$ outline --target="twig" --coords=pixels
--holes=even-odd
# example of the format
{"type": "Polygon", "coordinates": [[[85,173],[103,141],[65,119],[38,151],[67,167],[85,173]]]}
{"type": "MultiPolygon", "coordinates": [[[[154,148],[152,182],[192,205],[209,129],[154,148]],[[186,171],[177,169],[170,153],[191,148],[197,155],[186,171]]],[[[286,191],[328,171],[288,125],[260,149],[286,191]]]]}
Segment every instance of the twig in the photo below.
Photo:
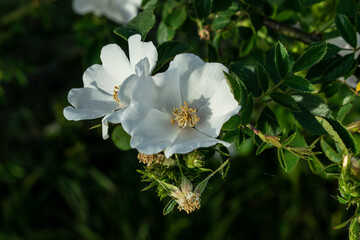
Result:
{"type": "Polygon", "coordinates": [[[318,41],[322,41],[322,37],[320,34],[303,32],[303,31],[299,29],[279,22],[271,19],[265,18],[263,20],[264,25],[284,35],[298,40],[303,42],[307,44],[318,41]]]}

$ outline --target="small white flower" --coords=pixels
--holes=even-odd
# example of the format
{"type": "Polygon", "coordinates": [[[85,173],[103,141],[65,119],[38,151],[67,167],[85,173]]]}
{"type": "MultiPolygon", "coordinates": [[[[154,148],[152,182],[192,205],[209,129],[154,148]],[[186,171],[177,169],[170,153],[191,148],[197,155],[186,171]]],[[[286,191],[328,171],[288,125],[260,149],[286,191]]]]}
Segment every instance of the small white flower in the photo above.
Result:
{"type": "MultiPolygon", "coordinates": [[[[138,81],[135,86],[121,88],[125,91],[132,92],[131,101],[128,108],[123,112],[121,121],[124,130],[131,135],[131,146],[144,154],[155,154],[164,150],[165,156],[169,157],[175,153],[187,153],[201,147],[208,147],[220,143],[229,146],[230,144],[216,139],[220,132],[222,125],[232,116],[238,113],[240,107],[231,92],[224,75],[223,71],[228,71],[226,67],[218,63],[205,63],[198,57],[192,54],[180,54],[175,57],[166,72],[158,74],[152,77],[146,77],[138,81]]],[[[119,92],[119,98],[124,99],[123,92],[119,92]]],[[[128,79],[123,83],[127,86],[128,79]]]]}
{"type": "Polygon", "coordinates": [[[115,22],[120,24],[125,23],[129,21],[137,15],[138,9],[141,5],[141,0],[73,0],[73,8],[76,13],[83,15],[89,13],[93,13],[98,16],[104,16],[109,19],[115,22]]]}
{"type": "Polygon", "coordinates": [[[68,101],[73,107],[69,106],[65,108],[63,113],[66,119],[76,121],[94,119],[102,117],[102,130],[104,139],[108,139],[108,121],[114,123],[120,123],[121,114],[127,106],[130,100],[129,97],[130,95],[124,92],[124,102],[119,100],[118,93],[124,81],[128,78],[127,85],[131,85],[139,77],[146,77],[150,75],[155,66],[158,56],[157,51],[152,42],[142,42],[139,34],[131,36],[128,40],[129,48],[129,60],[122,49],[117,44],[111,44],[107,45],[102,48],[100,57],[103,65],[96,64],[87,69],[83,76],[84,88],[79,88],[71,89],[68,95],[68,101]]]}
{"type": "MultiPolygon", "coordinates": [[[[354,48],[349,44],[341,37],[341,36],[330,39],[328,39],[327,42],[335,45],[342,49],[337,53],[341,56],[344,56],[353,52],[354,52],[354,48]]],[[[355,75],[352,75],[346,79],[346,84],[352,88],[356,88],[357,84],[358,84],[359,80],[355,75]]],[[[357,34],[357,48],[359,48],[360,46],[360,35],[358,32],[357,34]]],[[[360,50],[356,50],[355,53],[354,58],[357,59],[360,53],[360,50]]],[[[341,77],[340,80],[344,82],[344,77],[341,77]]]]}

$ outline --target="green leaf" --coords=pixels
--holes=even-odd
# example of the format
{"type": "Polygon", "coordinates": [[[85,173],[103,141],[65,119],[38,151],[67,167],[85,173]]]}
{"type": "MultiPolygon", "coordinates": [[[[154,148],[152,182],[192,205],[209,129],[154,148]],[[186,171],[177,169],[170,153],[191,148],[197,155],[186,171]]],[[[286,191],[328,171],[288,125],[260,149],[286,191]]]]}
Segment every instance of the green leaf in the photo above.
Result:
{"type": "Polygon", "coordinates": [[[300,104],[297,106],[299,106],[300,112],[292,112],[292,113],[294,117],[299,123],[302,127],[311,133],[315,135],[321,135],[325,133],[326,133],[322,126],[321,125],[316,119],[314,115],[311,113],[304,107],[300,104]]]}
{"type": "Polygon", "coordinates": [[[166,25],[163,21],[161,21],[158,27],[157,34],[157,40],[159,44],[161,44],[167,41],[171,41],[174,38],[175,34],[176,31],[172,29],[167,26],[166,25]]]}
{"type": "Polygon", "coordinates": [[[229,160],[227,160],[221,164],[220,167],[213,172],[207,177],[202,181],[195,187],[194,192],[202,194],[205,189],[208,182],[211,177],[215,175],[218,171],[222,170],[229,162],[229,160]]]}
{"type": "Polygon", "coordinates": [[[331,125],[336,132],[337,132],[348,149],[351,149],[354,154],[357,155],[359,152],[357,144],[354,138],[348,130],[338,121],[337,120],[328,118],[327,120],[331,125]]]}
{"type": "Polygon", "coordinates": [[[340,155],[328,144],[325,140],[321,139],[320,142],[321,147],[324,153],[329,160],[333,162],[338,163],[342,161],[342,159],[340,155]]]}
{"type": "Polygon", "coordinates": [[[266,134],[276,136],[274,135],[278,135],[279,131],[279,126],[278,121],[276,117],[272,111],[268,106],[265,106],[262,111],[258,119],[256,126],[256,128],[260,130],[266,134]]]}
{"type": "Polygon", "coordinates": [[[227,16],[220,16],[216,15],[214,21],[213,19],[212,26],[213,30],[219,30],[225,28],[231,21],[229,17],[227,16]]]}
{"type": "Polygon", "coordinates": [[[239,81],[240,92],[240,96],[239,105],[243,107],[247,104],[248,94],[248,92],[245,86],[242,82],[239,81]]]}
{"type": "Polygon", "coordinates": [[[328,174],[333,175],[340,175],[341,171],[341,166],[340,168],[339,164],[333,164],[329,165],[325,167],[324,167],[323,171],[328,174]]]}
{"type": "Polygon", "coordinates": [[[300,3],[305,6],[310,6],[314,4],[315,4],[319,3],[325,0],[300,0],[300,3]]]}
{"type": "Polygon", "coordinates": [[[257,77],[259,84],[259,85],[263,92],[266,92],[268,88],[269,82],[269,77],[264,67],[259,63],[257,63],[257,77]]]}
{"type": "Polygon", "coordinates": [[[277,84],[278,83],[281,81],[281,78],[276,69],[275,60],[274,62],[275,54],[275,50],[276,49],[272,48],[265,53],[264,62],[265,65],[264,66],[270,78],[273,82],[277,84]]]}
{"type": "Polygon", "coordinates": [[[347,16],[340,14],[335,16],[335,24],[340,34],[344,39],[347,42],[353,47],[356,48],[357,42],[356,31],[354,27],[351,23],[347,16]]]}
{"type": "Polygon", "coordinates": [[[296,166],[300,158],[296,156],[289,151],[285,149],[284,150],[284,159],[286,167],[285,171],[288,173],[292,171],[296,166]]]}
{"type": "Polygon", "coordinates": [[[294,75],[286,79],[285,80],[285,84],[289,87],[297,91],[302,92],[312,92],[316,90],[316,88],[306,79],[302,77],[297,75],[294,75]]]}
{"type": "Polygon", "coordinates": [[[233,74],[224,72],[224,74],[226,78],[227,82],[234,97],[238,102],[240,99],[240,88],[239,83],[236,76],[233,74]]]}
{"type": "Polygon", "coordinates": [[[310,168],[312,172],[318,175],[322,175],[324,166],[323,165],[315,156],[311,156],[308,162],[310,168]]]}
{"type": "Polygon", "coordinates": [[[345,155],[346,154],[348,153],[347,148],[343,141],[339,135],[334,129],[330,123],[324,118],[319,116],[316,116],[316,118],[318,121],[323,127],[326,131],[331,137],[338,145],[345,155]]]}
{"type": "Polygon", "coordinates": [[[139,34],[141,35],[143,40],[144,40],[148,32],[152,29],[156,22],[154,13],[154,7],[149,7],[144,10],[144,11],[140,13],[128,23],[123,25],[119,27],[114,30],[114,33],[120,36],[126,40],[131,36],[135,34],[139,34]]]}
{"type": "Polygon", "coordinates": [[[157,0],[142,0],[141,7],[143,9],[145,9],[153,5],[156,5],[157,4],[157,0]]]}
{"type": "Polygon", "coordinates": [[[285,147],[286,146],[292,143],[292,142],[295,138],[297,136],[297,132],[295,132],[288,137],[288,138],[283,141],[281,145],[285,147]]]}
{"type": "Polygon", "coordinates": [[[355,20],[355,24],[357,32],[360,32],[360,13],[356,13],[355,20]]]}
{"type": "Polygon", "coordinates": [[[311,67],[317,63],[325,56],[327,49],[327,44],[325,43],[320,43],[322,44],[317,44],[309,47],[303,55],[298,58],[293,67],[293,72],[297,72],[311,67]]]}
{"type": "Polygon", "coordinates": [[[356,0],[339,0],[336,11],[337,14],[343,14],[350,17],[350,18],[354,17],[357,9],[357,4],[356,0]]]}
{"type": "Polygon", "coordinates": [[[285,158],[284,153],[282,148],[278,148],[277,151],[278,159],[281,167],[287,172],[287,167],[285,158]]]}
{"type": "Polygon", "coordinates": [[[324,72],[324,80],[327,81],[334,81],[338,78],[346,75],[351,68],[353,64],[354,60],[354,55],[353,53],[344,56],[340,58],[328,65],[324,72]]]}
{"type": "Polygon", "coordinates": [[[244,125],[250,122],[251,121],[251,117],[254,107],[254,101],[252,95],[253,94],[249,94],[247,99],[247,103],[245,107],[244,106],[240,112],[241,123],[244,125]]]}
{"type": "Polygon", "coordinates": [[[240,147],[244,140],[245,140],[245,136],[244,132],[240,129],[239,135],[237,139],[236,144],[237,148],[240,149],[240,147]]]}
{"type": "Polygon", "coordinates": [[[127,151],[131,149],[130,142],[130,135],[127,134],[124,130],[121,125],[117,125],[112,132],[111,138],[114,143],[116,147],[123,151],[127,151]]]}
{"type": "Polygon", "coordinates": [[[231,143],[235,141],[239,135],[240,132],[238,128],[233,130],[232,130],[228,132],[221,138],[223,141],[231,143]]]}
{"type": "Polygon", "coordinates": [[[269,95],[275,102],[284,107],[290,110],[290,111],[294,111],[296,112],[300,111],[300,110],[297,104],[293,98],[285,94],[281,93],[273,93],[269,95]]]}
{"type": "MultiPolygon", "coordinates": [[[[334,227],[334,229],[339,229],[343,228],[347,225],[353,220],[355,216],[352,217],[344,222],[334,227]]],[[[346,203],[348,202],[343,202],[346,203]]],[[[341,200],[340,201],[341,203],[341,200]]]]}
{"type": "Polygon", "coordinates": [[[193,0],[193,4],[195,11],[196,14],[199,19],[206,19],[210,13],[211,12],[212,4],[212,0],[193,0]]]}
{"type": "Polygon", "coordinates": [[[336,119],[341,122],[343,121],[346,116],[350,111],[353,105],[352,99],[353,101],[353,95],[349,95],[343,99],[343,103],[338,112],[337,113],[336,119]]]}
{"type": "Polygon", "coordinates": [[[269,145],[265,142],[262,142],[262,143],[258,148],[256,152],[256,156],[260,155],[268,146],[269,145]]]}
{"type": "Polygon", "coordinates": [[[167,26],[175,30],[179,28],[185,21],[187,18],[187,13],[185,8],[183,6],[182,8],[178,8],[172,9],[171,13],[169,13],[166,17],[164,21],[167,26]]]}
{"type": "Polygon", "coordinates": [[[291,97],[299,104],[306,108],[311,114],[315,115],[319,115],[325,117],[332,117],[332,113],[328,105],[325,104],[321,98],[316,95],[305,93],[296,93],[298,94],[293,94],[291,97]]]}
{"type": "Polygon", "coordinates": [[[163,66],[177,55],[181,53],[184,53],[190,51],[190,47],[186,44],[182,42],[174,41],[169,41],[171,42],[166,42],[162,44],[157,47],[158,55],[158,59],[157,64],[153,72],[156,72],[162,68],[163,66]]]}
{"type": "Polygon", "coordinates": [[[234,115],[234,116],[230,118],[227,122],[225,122],[222,128],[222,129],[227,131],[236,129],[237,128],[238,128],[241,123],[241,119],[239,115],[234,115]]]}
{"type": "Polygon", "coordinates": [[[168,214],[172,211],[173,211],[173,210],[177,203],[176,202],[174,199],[171,199],[167,204],[164,209],[163,211],[163,215],[167,215],[168,214]]]}
{"type": "Polygon", "coordinates": [[[230,68],[232,72],[236,74],[238,76],[239,82],[242,82],[245,86],[248,91],[249,92],[253,94],[253,96],[258,97],[261,95],[261,90],[257,79],[257,75],[253,66],[245,64],[242,62],[236,61],[238,62],[233,62],[230,64],[230,68]]]}
{"type": "Polygon", "coordinates": [[[277,71],[282,78],[285,78],[289,72],[290,70],[290,65],[289,56],[287,51],[283,44],[280,42],[278,42],[275,48],[275,63],[277,71]]]}

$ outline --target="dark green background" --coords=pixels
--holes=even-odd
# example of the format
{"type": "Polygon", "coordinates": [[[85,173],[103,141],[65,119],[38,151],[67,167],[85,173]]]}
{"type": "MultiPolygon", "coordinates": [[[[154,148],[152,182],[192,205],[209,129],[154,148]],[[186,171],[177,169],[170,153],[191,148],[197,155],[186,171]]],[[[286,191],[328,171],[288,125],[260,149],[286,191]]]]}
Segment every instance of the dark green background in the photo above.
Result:
{"type": "MultiPolygon", "coordinates": [[[[337,202],[337,182],[325,180],[311,173],[306,162],[302,160],[293,172],[286,174],[280,167],[274,150],[268,150],[256,158],[253,142],[245,142],[240,155],[231,158],[231,169],[223,182],[218,175],[210,180],[211,187],[204,193],[201,209],[189,215],[176,210],[167,216],[162,216],[162,209],[167,201],[160,202],[154,191],[140,192],[146,185],[140,182],[140,176],[135,170],[142,167],[136,159],[137,151],[120,152],[109,139],[105,141],[101,138],[100,129],[87,130],[101,121],[70,122],[63,118],[62,109],[68,105],[67,94],[71,88],[82,87],[82,74],[91,64],[98,63],[100,50],[105,44],[115,42],[125,44],[111,32],[118,26],[103,18],[97,18],[91,15],[79,16],[72,11],[70,0],[59,1],[1,0],[0,5],[0,223],[0,240],[17,239],[87,239],[156,239],[337,239],[346,239],[348,229],[336,230],[332,228],[350,216],[345,207],[337,202]]],[[[151,32],[147,40],[155,40],[156,33],[151,32]]]]}

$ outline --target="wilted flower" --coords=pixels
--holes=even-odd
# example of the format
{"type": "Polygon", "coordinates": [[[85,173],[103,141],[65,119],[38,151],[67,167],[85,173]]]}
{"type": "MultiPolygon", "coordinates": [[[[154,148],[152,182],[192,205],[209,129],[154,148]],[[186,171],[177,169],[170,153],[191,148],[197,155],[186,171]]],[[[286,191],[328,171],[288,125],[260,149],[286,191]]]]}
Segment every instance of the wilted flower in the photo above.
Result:
{"type": "Polygon", "coordinates": [[[109,19],[117,23],[121,24],[127,22],[137,15],[138,9],[141,5],[141,0],[73,0],[73,8],[76,13],[83,15],[89,13],[93,13],[98,16],[104,16],[109,19]]]}
{"type": "Polygon", "coordinates": [[[192,183],[184,176],[181,171],[181,183],[179,188],[173,185],[157,179],[158,182],[175,201],[178,205],[178,209],[186,211],[188,214],[200,208],[201,204],[201,195],[205,189],[207,185],[210,178],[214,176],[217,172],[221,170],[227,165],[229,160],[227,160],[217,169],[210,174],[204,179],[193,189],[192,183]]]}
{"type": "MultiPolygon", "coordinates": [[[[152,77],[142,78],[129,92],[133,93],[130,105],[123,113],[122,118],[123,129],[131,135],[131,147],[135,148],[140,152],[146,154],[154,154],[165,150],[165,156],[169,157],[175,153],[187,153],[201,147],[208,147],[220,143],[228,146],[231,145],[215,138],[219,135],[222,125],[232,116],[238,113],[240,107],[231,92],[224,75],[223,71],[228,71],[226,67],[218,63],[205,63],[198,57],[192,54],[180,54],[175,57],[166,72],[158,74],[152,77]]],[[[121,100],[123,93],[118,92],[121,100]]],[[[126,85],[128,80],[123,83],[126,85]]]]}
{"type": "Polygon", "coordinates": [[[188,214],[196,210],[196,209],[200,209],[201,195],[198,188],[197,190],[193,191],[193,186],[191,182],[186,178],[183,175],[182,180],[182,182],[180,188],[182,189],[176,189],[175,191],[171,192],[171,195],[175,200],[178,204],[178,207],[179,211],[184,210],[188,214]]]}
{"type": "Polygon", "coordinates": [[[124,100],[120,101],[118,97],[118,92],[125,79],[129,78],[126,84],[130,85],[134,82],[136,78],[149,76],[154,68],[157,60],[157,52],[155,47],[152,42],[142,42],[140,35],[133,35],[128,39],[129,47],[129,52],[130,62],[124,52],[117,44],[109,44],[102,48],[100,57],[102,61],[102,65],[96,64],[87,69],[83,76],[84,88],[79,88],[71,89],[68,95],[68,101],[73,107],[69,106],[64,109],[64,115],[67,120],[87,120],[102,117],[102,130],[104,139],[108,139],[108,121],[114,123],[120,123],[120,118],[123,111],[127,106],[129,102],[129,94],[124,93],[124,100]]]}

